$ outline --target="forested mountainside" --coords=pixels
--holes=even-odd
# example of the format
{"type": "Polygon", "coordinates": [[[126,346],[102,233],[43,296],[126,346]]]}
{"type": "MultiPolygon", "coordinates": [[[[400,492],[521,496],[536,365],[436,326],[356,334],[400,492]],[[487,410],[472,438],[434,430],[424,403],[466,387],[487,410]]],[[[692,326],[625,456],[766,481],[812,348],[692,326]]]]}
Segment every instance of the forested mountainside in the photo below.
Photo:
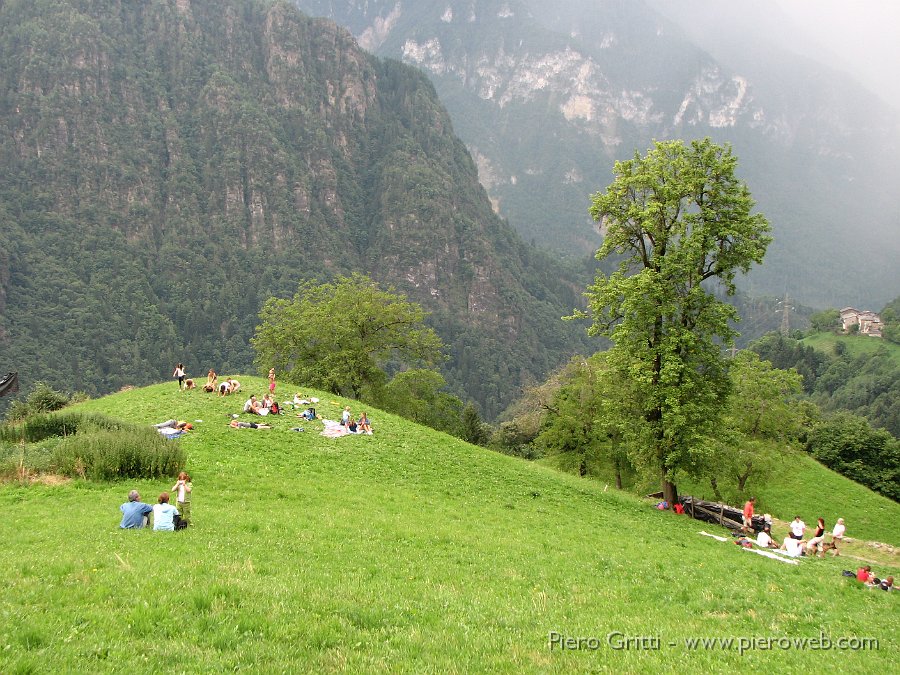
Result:
{"type": "Polygon", "coordinates": [[[580,302],[584,283],[526,243],[493,212],[474,165],[429,82],[419,72],[396,61],[382,61],[361,50],[350,34],[328,21],[307,19],[291,3],[248,0],[153,0],[133,4],[109,0],[0,1],[0,323],[0,370],[19,370],[24,388],[38,379],[63,389],[102,393],[169,377],[175,362],[184,361],[190,375],[204,374],[210,366],[225,374],[250,370],[253,356],[249,343],[261,304],[268,296],[292,296],[299,280],[361,271],[424,304],[450,352],[444,372],[456,392],[478,402],[488,419],[497,414],[529,379],[538,379],[575,351],[586,351],[583,327],[558,320],[580,302]]]}
{"type": "Polygon", "coordinates": [[[718,142],[730,142],[740,160],[739,171],[773,228],[775,238],[764,263],[740,285],[751,295],[790,296],[810,306],[882,305],[900,289],[900,211],[893,197],[900,179],[900,125],[895,111],[847,77],[767,43],[747,25],[739,49],[713,49],[714,39],[699,42],[681,25],[693,16],[677,4],[636,0],[572,0],[556,3],[534,0],[421,0],[412,4],[390,0],[294,0],[308,14],[328,16],[351,29],[366,49],[420,67],[428,73],[479,167],[480,176],[495,206],[526,238],[569,254],[586,255],[600,244],[587,214],[589,195],[609,185],[613,161],[644,152],[654,139],[711,137],[718,142]],[[658,12],[664,4],[673,19],[658,12]]]}

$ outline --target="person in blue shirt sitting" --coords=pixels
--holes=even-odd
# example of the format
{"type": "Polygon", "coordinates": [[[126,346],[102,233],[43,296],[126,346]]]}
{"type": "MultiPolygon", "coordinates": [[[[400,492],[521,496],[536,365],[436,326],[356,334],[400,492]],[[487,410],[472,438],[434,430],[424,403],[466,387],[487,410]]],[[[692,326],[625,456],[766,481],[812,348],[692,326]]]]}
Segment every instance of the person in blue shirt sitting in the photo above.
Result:
{"type": "Polygon", "coordinates": [[[144,503],[140,501],[140,496],[137,490],[131,490],[128,495],[129,501],[120,506],[123,516],[119,527],[122,529],[139,529],[147,526],[149,522],[149,515],[152,511],[152,507],[148,504],[144,503]]]}
{"type": "Polygon", "coordinates": [[[154,519],[153,529],[163,531],[174,531],[176,528],[175,518],[179,513],[176,508],[169,503],[169,494],[163,491],[158,498],[158,503],[152,507],[154,519]]]}

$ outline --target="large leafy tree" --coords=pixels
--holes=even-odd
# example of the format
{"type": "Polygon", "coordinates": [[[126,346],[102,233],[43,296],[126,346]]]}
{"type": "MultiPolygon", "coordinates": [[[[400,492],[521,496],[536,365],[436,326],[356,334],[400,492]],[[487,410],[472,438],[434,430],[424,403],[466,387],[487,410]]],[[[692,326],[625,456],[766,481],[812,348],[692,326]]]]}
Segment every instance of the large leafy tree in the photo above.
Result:
{"type": "Polygon", "coordinates": [[[271,298],[265,302],[252,344],[256,352],[256,361],[263,372],[273,367],[289,380],[360,398],[365,390],[375,391],[385,383],[387,364],[433,364],[442,358],[442,344],[436,333],[424,323],[426,314],[420,306],[407,300],[390,288],[386,290],[366,276],[357,273],[349,277],[340,277],[330,283],[305,282],[301,284],[293,299],[271,298]]]}
{"type": "Polygon", "coordinates": [[[615,474],[616,488],[623,489],[623,469],[630,468],[623,432],[634,412],[627,407],[631,399],[627,385],[608,365],[608,353],[600,352],[588,358],[575,356],[559,376],[559,386],[551,400],[546,403],[546,419],[534,443],[547,454],[568,453],[576,460],[580,475],[585,475],[589,470],[589,462],[609,465],[615,474]]]}
{"type": "Polygon", "coordinates": [[[800,402],[802,377],[794,370],[775,369],[770,362],[761,360],[755,352],[743,349],[728,363],[732,389],[716,440],[718,444],[717,461],[710,468],[711,483],[717,498],[722,499],[717,479],[722,476],[734,480],[738,491],[743,492],[751,475],[757,482],[772,469],[779,443],[789,443],[796,440],[809,413],[811,404],[800,402]]]}
{"type": "Polygon", "coordinates": [[[883,429],[874,429],[865,418],[842,411],[816,426],[809,434],[806,449],[816,459],[832,469],[896,501],[900,501],[900,441],[883,429]]]}
{"type": "Polygon", "coordinates": [[[596,259],[617,259],[619,267],[609,276],[601,272],[586,293],[593,318],[590,334],[608,336],[613,342],[608,362],[629,380],[641,421],[628,431],[643,450],[641,463],[659,473],[665,498],[672,502],[677,496],[674,478],[679,470],[698,473],[730,388],[721,347],[731,343],[736,333],[728,324],[737,318],[734,307],[716,298],[709,288],[718,282],[727,297],[735,292],[734,276],[761,262],[770,240],[768,223],[762,215],[751,213],[753,204],[748,188],[735,176],[736,159],[730,150],[706,139],[686,145],[680,141],[657,142],[645,155],[614,164],[615,179],[606,191],[592,195],[591,215],[600,223],[605,237],[596,259]]]}

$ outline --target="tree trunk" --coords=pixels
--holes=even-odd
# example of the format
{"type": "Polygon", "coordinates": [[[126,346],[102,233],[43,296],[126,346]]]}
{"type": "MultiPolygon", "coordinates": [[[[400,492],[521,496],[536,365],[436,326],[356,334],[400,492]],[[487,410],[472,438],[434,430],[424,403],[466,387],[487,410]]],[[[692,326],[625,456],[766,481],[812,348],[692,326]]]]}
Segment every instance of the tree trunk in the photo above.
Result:
{"type": "Polygon", "coordinates": [[[711,486],[713,490],[716,500],[720,502],[724,501],[718,487],[716,477],[711,477],[710,480],[711,486]]]}
{"type": "Polygon", "coordinates": [[[623,489],[620,462],[617,460],[615,463],[615,473],[616,487],[619,491],[623,489]]]}
{"type": "Polygon", "coordinates": [[[746,482],[751,474],[752,472],[752,463],[748,463],[747,468],[744,474],[738,476],[738,487],[739,491],[743,492],[746,482]]]}
{"type": "Polygon", "coordinates": [[[674,483],[673,483],[666,478],[666,470],[664,466],[662,469],[662,485],[663,499],[669,503],[670,507],[674,505],[677,501],[677,489],[674,483]]]}

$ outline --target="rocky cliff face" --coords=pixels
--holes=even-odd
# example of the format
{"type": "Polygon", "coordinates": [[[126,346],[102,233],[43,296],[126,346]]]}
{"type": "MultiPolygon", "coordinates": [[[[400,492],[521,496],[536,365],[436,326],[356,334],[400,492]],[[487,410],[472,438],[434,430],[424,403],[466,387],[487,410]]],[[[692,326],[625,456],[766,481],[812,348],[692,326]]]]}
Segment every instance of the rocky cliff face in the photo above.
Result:
{"type": "Polygon", "coordinates": [[[165,377],[172,361],[185,361],[193,370],[251,368],[249,344],[260,304],[269,295],[291,296],[298,280],[360,270],[398,288],[430,309],[452,356],[445,373],[457,391],[479,401],[488,417],[497,414],[525,379],[538,376],[567,356],[582,340],[576,327],[545,330],[577,302],[583,281],[573,282],[558,267],[526,245],[492,211],[473,164],[427,79],[406,65],[380,61],[360,49],[350,34],[328,21],[308,19],[289,4],[187,0],[132,3],[97,1],[0,4],[0,124],[3,128],[0,218],[21,230],[0,255],[0,330],[7,332],[3,350],[26,376],[97,392],[165,377]],[[55,317],[62,295],[80,318],[67,322],[55,317]]]}
{"type": "Polygon", "coordinates": [[[887,301],[900,279],[890,260],[900,254],[900,243],[883,250],[884,240],[900,226],[900,214],[883,197],[900,176],[900,164],[894,157],[900,135],[896,119],[875,98],[844,78],[787,55],[749,46],[746,60],[722,63],[696,45],[674,23],[641,1],[612,0],[547,3],[536,0],[445,0],[419,3],[295,0],[306,12],[328,16],[350,28],[367,49],[411,63],[428,73],[448,107],[458,132],[471,150],[495,208],[527,238],[567,253],[588,253],[600,241],[587,216],[590,194],[608,185],[612,162],[645,150],[653,139],[710,137],[732,143],[754,197],[775,225],[776,240],[765,267],[754,274],[748,290],[777,294],[787,289],[808,302],[840,305],[861,297],[871,302],[887,301]],[[848,245],[876,255],[864,273],[821,279],[822,265],[837,264],[848,245]]]}

